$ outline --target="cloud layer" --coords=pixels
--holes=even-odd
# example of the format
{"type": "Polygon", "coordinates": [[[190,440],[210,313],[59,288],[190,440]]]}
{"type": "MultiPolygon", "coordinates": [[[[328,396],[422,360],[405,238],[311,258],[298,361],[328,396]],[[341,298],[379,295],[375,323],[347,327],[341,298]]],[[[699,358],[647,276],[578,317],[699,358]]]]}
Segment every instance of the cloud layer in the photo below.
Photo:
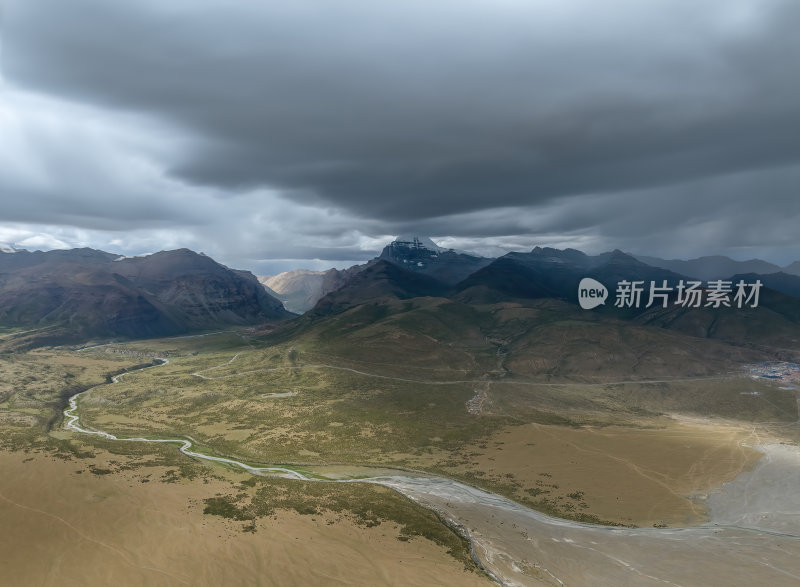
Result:
{"type": "Polygon", "coordinates": [[[80,232],[91,245],[129,249],[163,240],[206,250],[231,263],[258,269],[317,258],[344,263],[367,257],[389,235],[416,230],[445,238],[454,245],[516,247],[558,243],[596,250],[615,247],[666,255],[726,253],[739,257],[758,254],[783,263],[800,256],[793,229],[800,217],[797,192],[800,169],[800,82],[794,71],[800,52],[794,23],[800,22],[800,4],[789,0],[537,1],[345,2],[231,3],[222,1],[109,3],[98,0],[9,0],[2,34],[4,90],[0,114],[0,193],[4,203],[0,229],[42,233],[72,245],[80,232]]]}

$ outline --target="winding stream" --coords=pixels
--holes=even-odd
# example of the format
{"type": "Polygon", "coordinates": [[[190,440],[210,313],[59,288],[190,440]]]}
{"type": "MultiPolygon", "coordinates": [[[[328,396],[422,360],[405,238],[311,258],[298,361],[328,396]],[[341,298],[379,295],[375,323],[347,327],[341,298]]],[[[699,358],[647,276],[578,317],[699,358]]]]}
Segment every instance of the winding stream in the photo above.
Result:
{"type": "MultiPolygon", "coordinates": [[[[69,401],[69,406],[64,411],[66,429],[81,433],[99,436],[111,440],[134,442],[177,444],[180,452],[188,456],[210,461],[232,465],[241,468],[254,475],[276,474],[302,480],[310,480],[303,475],[290,469],[279,467],[256,467],[228,458],[208,455],[191,450],[193,443],[190,439],[152,439],[141,437],[130,437],[120,438],[113,434],[103,431],[85,428],[79,425],[80,417],[77,413],[79,397],[87,391],[72,396],[69,401]]],[[[112,377],[112,382],[117,383],[119,378],[129,373],[167,364],[169,360],[161,358],[157,364],[131,371],[112,377]]]]}
{"type": "MultiPolygon", "coordinates": [[[[748,585],[800,585],[800,497],[790,487],[800,487],[800,451],[795,447],[765,445],[759,448],[768,456],[751,473],[726,485],[712,503],[712,524],[689,528],[624,528],[592,525],[550,517],[501,496],[442,477],[413,476],[403,472],[356,479],[315,478],[287,468],[274,466],[257,467],[229,458],[209,455],[193,450],[192,439],[120,438],[110,433],[81,426],[77,403],[83,392],[71,397],[64,412],[66,429],[118,441],[174,444],[187,456],[237,467],[257,476],[274,475],[309,481],[373,483],[386,486],[433,510],[469,539],[475,560],[501,585],[748,585]],[[713,510],[724,512],[715,524],[713,510]],[[729,514],[732,510],[743,514],[734,520],[729,514]],[[764,504],[772,509],[763,512],[764,504]],[[779,452],[781,459],[771,457],[779,452]]],[[[167,359],[156,359],[159,363],[139,370],[166,364],[167,359]]],[[[126,372],[111,379],[115,384],[126,372]]]]}

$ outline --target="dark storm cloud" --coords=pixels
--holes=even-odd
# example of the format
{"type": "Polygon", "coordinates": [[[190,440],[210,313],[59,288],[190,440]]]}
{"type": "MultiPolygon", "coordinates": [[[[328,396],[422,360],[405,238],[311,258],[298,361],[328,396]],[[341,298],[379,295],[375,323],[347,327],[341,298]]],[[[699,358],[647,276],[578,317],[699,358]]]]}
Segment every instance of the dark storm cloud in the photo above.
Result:
{"type": "MultiPolygon", "coordinates": [[[[635,0],[378,2],[363,0],[229,3],[220,0],[122,3],[97,0],[6,0],[2,33],[3,75],[13,90],[50,97],[53,107],[0,108],[0,128],[21,128],[0,154],[0,190],[15,197],[0,220],[123,231],[173,226],[186,231],[185,247],[212,240],[227,259],[293,258],[360,259],[376,250],[387,235],[412,232],[452,237],[455,245],[482,237],[491,247],[554,243],[595,249],[620,246],[657,253],[694,242],[696,253],[793,247],[790,227],[800,221],[796,202],[800,149],[799,4],[792,0],[635,0]],[[58,100],[89,112],[76,116],[58,100]]],[[[159,241],[161,233],[133,235],[126,248],[159,241]]]]}
{"type": "Polygon", "coordinates": [[[439,2],[249,3],[233,7],[228,3],[130,3],[52,1],[10,3],[6,27],[5,73],[15,83],[116,108],[146,111],[182,125],[198,139],[180,159],[169,162],[173,173],[189,181],[228,188],[276,187],[301,201],[324,200],[362,215],[397,221],[452,214],[494,206],[531,205],[569,194],[608,192],[672,184],[720,173],[785,164],[800,157],[798,79],[792,70],[800,55],[795,25],[800,19],[800,4],[793,2],[619,2],[527,3],[439,2]]]}

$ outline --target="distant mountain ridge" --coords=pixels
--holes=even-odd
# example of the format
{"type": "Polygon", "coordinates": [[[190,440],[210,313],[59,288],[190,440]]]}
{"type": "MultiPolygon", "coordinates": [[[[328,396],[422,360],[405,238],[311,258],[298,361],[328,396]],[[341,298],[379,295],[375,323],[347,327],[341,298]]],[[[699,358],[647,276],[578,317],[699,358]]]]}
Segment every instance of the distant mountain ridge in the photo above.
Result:
{"type": "Polygon", "coordinates": [[[400,236],[383,249],[380,255],[364,264],[355,266],[342,270],[332,269],[322,272],[303,270],[296,270],[282,273],[272,276],[259,276],[259,281],[267,287],[275,291],[290,311],[303,313],[311,309],[326,295],[336,291],[350,282],[356,275],[382,261],[415,273],[423,274],[448,285],[454,285],[481,268],[491,263],[492,259],[455,251],[438,246],[429,237],[411,236],[400,236]]]}
{"type": "Polygon", "coordinates": [[[141,257],[128,258],[97,250],[81,249],[27,252],[0,253],[0,325],[16,327],[34,327],[51,326],[64,339],[82,339],[107,336],[146,337],[178,334],[230,325],[257,324],[291,317],[278,300],[268,294],[251,273],[227,268],[208,257],[186,249],[164,251],[141,257]]]}
{"type": "Polygon", "coordinates": [[[299,269],[270,276],[258,276],[258,280],[283,302],[285,308],[291,312],[302,313],[314,306],[321,296],[326,272],[299,269]]]}
{"type": "Polygon", "coordinates": [[[552,298],[575,302],[579,281],[585,277],[591,277],[609,286],[624,279],[646,281],[674,281],[684,277],[668,270],[652,267],[619,250],[594,256],[572,249],[562,250],[536,247],[529,253],[510,253],[496,260],[457,285],[455,297],[462,300],[490,302],[519,299],[552,298]]]}
{"type": "MultiPolygon", "coordinates": [[[[322,297],[315,307],[306,314],[308,328],[336,321],[336,316],[388,316],[421,303],[462,308],[465,315],[481,308],[506,308],[517,305],[527,308],[562,308],[553,314],[560,320],[573,314],[589,321],[603,319],[624,329],[640,325],[699,338],[720,339],[736,345],[794,348],[800,339],[800,277],[784,273],[727,275],[725,279],[744,279],[747,284],[762,280],[758,308],[705,307],[685,307],[677,303],[677,293],[674,288],[681,280],[690,281],[691,277],[664,268],[651,266],[633,256],[618,250],[591,256],[574,249],[563,250],[538,247],[527,253],[510,253],[488,262],[456,284],[442,279],[450,267],[439,268],[436,261],[446,253],[427,250],[404,251],[409,245],[400,243],[401,259],[390,250],[398,244],[386,248],[380,257],[336,290],[322,297]],[[581,310],[577,304],[578,285],[584,277],[594,278],[609,289],[609,299],[605,304],[590,311],[581,310]],[[637,306],[616,307],[615,289],[622,280],[644,282],[643,293],[637,306]],[[673,289],[667,296],[667,308],[660,303],[647,307],[650,281],[660,285],[665,281],[673,289]]],[[[539,322],[531,321],[526,328],[539,328],[539,322]]]]}
{"type": "Polygon", "coordinates": [[[258,276],[258,279],[268,292],[282,302],[287,310],[298,314],[302,314],[313,308],[324,295],[337,290],[345,284],[354,276],[373,264],[376,260],[372,260],[362,265],[357,265],[341,270],[333,268],[326,271],[294,270],[270,276],[258,276]]]}
{"type": "Polygon", "coordinates": [[[724,256],[709,256],[685,261],[681,260],[665,260],[653,257],[635,256],[641,261],[653,266],[666,268],[683,274],[690,278],[703,281],[716,280],[729,280],[736,283],[742,278],[748,283],[760,280],[766,287],[793,297],[800,297],[800,261],[795,262],[783,268],[771,263],[758,259],[753,259],[745,261],[737,261],[724,256]]]}
{"type": "Polygon", "coordinates": [[[425,236],[403,235],[387,245],[377,257],[364,264],[341,270],[332,269],[324,272],[300,270],[259,278],[261,282],[275,291],[280,299],[293,311],[300,313],[310,310],[326,295],[348,285],[352,277],[381,260],[411,272],[424,274],[453,289],[452,294],[464,299],[498,300],[504,297],[547,298],[572,299],[580,277],[593,277],[610,284],[624,279],[673,281],[691,279],[706,281],[714,279],[729,279],[736,275],[750,275],[760,279],[768,288],[796,297],[800,291],[800,260],[784,268],[758,259],[738,261],[722,256],[710,256],[687,260],[666,260],[655,257],[628,254],[617,250],[590,256],[574,248],[560,249],[537,246],[529,252],[511,252],[496,258],[488,258],[444,248],[425,236]]]}
{"type": "Polygon", "coordinates": [[[783,272],[794,275],[800,276],[800,261],[796,261],[783,268],[783,272]]]}
{"type": "MultiPolygon", "coordinates": [[[[753,259],[745,261],[737,261],[725,256],[708,256],[687,260],[667,260],[655,257],[639,255],[633,255],[639,260],[649,265],[666,269],[694,278],[703,280],[718,279],[726,279],[736,274],[768,274],[780,272],[782,268],[777,265],[758,259],[753,259]]],[[[800,262],[796,262],[798,271],[800,269],[800,262]]]]}

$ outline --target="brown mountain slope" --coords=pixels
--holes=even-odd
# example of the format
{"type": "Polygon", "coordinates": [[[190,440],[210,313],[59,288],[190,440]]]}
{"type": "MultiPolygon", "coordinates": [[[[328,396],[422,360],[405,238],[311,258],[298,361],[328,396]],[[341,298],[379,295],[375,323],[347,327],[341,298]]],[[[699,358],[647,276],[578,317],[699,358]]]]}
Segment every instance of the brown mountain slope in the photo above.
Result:
{"type": "MultiPolygon", "coordinates": [[[[168,335],[235,324],[256,324],[290,317],[279,301],[269,296],[252,274],[227,268],[207,257],[188,250],[166,251],[144,257],[117,258],[104,252],[85,250],[33,253],[21,262],[17,259],[7,259],[0,253],[0,325],[16,327],[58,326],[58,337],[73,340],[105,336],[143,337],[168,335]]],[[[20,253],[7,256],[16,258],[20,253]]]]}

